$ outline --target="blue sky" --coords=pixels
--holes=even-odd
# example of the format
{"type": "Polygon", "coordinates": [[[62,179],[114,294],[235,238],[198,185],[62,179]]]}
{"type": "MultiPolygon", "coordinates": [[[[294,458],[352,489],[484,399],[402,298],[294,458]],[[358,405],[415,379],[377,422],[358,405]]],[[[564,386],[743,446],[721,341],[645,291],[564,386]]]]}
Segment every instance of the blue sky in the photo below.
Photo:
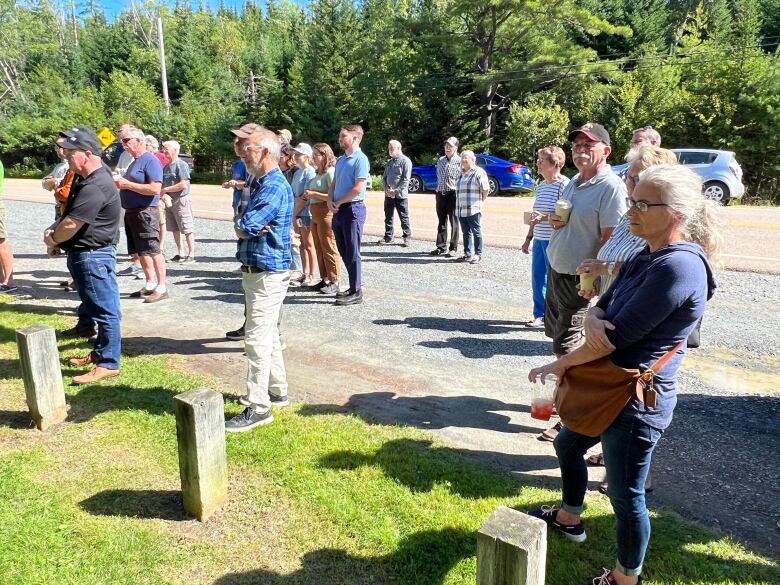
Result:
{"type": "MultiPolygon", "coordinates": [[[[103,6],[110,21],[125,8],[129,8],[131,4],[131,0],[98,0],[99,4],[103,6]]],[[[220,0],[189,0],[189,4],[195,7],[202,5],[211,7],[216,10],[220,5],[220,0]]],[[[240,12],[246,1],[247,0],[224,0],[224,4],[228,7],[236,7],[240,12]]],[[[175,0],[159,0],[164,4],[172,6],[176,4],[175,0]]],[[[291,0],[299,4],[307,4],[308,0],[291,0]]],[[[257,4],[264,5],[264,0],[258,0],[257,4]]],[[[143,4],[142,0],[136,3],[143,4]]],[[[182,0],[181,3],[187,0],[182,0]]]]}

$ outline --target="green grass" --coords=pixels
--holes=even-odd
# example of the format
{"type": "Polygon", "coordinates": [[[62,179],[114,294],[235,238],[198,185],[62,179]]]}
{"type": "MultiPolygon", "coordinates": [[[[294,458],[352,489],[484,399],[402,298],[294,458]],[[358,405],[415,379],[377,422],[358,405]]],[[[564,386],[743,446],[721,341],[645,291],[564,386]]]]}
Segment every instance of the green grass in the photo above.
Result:
{"type": "MultiPolygon", "coordinates": [[[[205,524],[188,519],[181,512],[172,398],[177,392],[209,383],[176,369],[176,362],[162,357],[137,356],[124,359],[122,375],[111,383],[82,388],[67,386],[70,420],[46,434],[23,428],[23,389],[18,377],[13,330],[40,322],[62,329],[69,324],[56,315],[23,313],[0,298],[0,573],[3,584],[183,583],[361,584],[437,585],[474,583],[476,530],[499,504],[524,509],[557,501],[558,494],[483,464],[413,428],[378,425],[349,413],[304,405],[278,412],[274,424],[240,435],[228,435],[231,504],[205,524]]],[[[780,582],[778,566],[723,537],[684,521],[670,511],[654,513],[654,532],[646,566],[647,584],[767,584],[780,582]]],[[[572,544],[552,533],[548,539],[548,585],[577,583],[614,562],[614,523],[607,499],[590,495],[586,517],[589,540],[583,545],[572,544]]],[[[82,353],[84,346],[72,341],[60,345],[63,358],[82,353]]],[[[228,400],[228,413],[239,411],[234,401],[228,400]]]]}

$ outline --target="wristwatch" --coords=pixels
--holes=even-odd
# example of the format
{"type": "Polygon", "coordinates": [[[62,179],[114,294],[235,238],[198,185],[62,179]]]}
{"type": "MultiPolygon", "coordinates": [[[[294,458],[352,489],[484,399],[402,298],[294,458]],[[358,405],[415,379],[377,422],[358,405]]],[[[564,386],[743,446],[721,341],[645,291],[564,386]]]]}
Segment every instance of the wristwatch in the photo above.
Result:
{"type": "Polygon", "coordinates": [[[615,262],[609,262],[607,265],[607,272],[610,277],[614,277],[615,275],[615,271],[617,263],[615,262]]]}

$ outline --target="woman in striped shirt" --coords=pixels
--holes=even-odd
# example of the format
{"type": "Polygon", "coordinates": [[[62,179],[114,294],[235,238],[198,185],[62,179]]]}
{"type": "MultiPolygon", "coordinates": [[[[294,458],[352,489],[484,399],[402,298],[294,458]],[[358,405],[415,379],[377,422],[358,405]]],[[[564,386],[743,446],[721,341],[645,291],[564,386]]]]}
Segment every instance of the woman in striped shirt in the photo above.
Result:
{"type": "Polygon", "coordinates": [[[533,240],[532,253],[532,275],[533,319],[525,325],[531,327],[540,328],[544,326],[543,318],[544,314],[547,275],[549,267],[546,251],[552,232],[548,219],[549,214],[554,212],[556,202],[564,188],[569,181],[568,177],[563,176],[560,172],[565,163],[565,155],[562,149],[556,146],[543,148],[538,151],[537,168],[544,179],[536,188],[536,198],[533,204],[533,212],[528,233],[521,249],[523,253],[528,254],[530,245],[533,240]]]}

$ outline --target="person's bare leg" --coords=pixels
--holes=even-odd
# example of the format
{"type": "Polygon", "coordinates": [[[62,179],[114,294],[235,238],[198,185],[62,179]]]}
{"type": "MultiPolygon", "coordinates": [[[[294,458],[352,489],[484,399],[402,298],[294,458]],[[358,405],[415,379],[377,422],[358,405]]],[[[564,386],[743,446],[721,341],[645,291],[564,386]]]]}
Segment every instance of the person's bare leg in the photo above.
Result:
{"type": "Polygon", "coordinates": [[[182,243],[181,232],[177,230],[172,230],[172,232],[175,243],[177,250],[177,254],[183,259],[185,256],[182,249],[182,243]]]}
{"type": "Polygon", "coordinates": [[[160,253],[150,258],[153,264],[153,271],[156,275],[158,288],[165,286],[166,280],[166,266],[164,256],[160,253]]]}
{"type": "Polygon", "coordinates": [[[166,224],[161,222],[160,227],[160,249],[163,254],[165,249],[164,244],[166,237],[167,231],[166,224]]]}
{"type": "Polygon", "coordinates": [[[5,238],[0,241],[0,284],[11,286],[13,285],[13,270],[14,260],[11,247],[5,238]]]}
{"type": "Polygon", "coordinates": [[[145,255],[139,255],[138,257],[146,279],[147,287],[152,283],[157,282],[155,276],[155,269],[152,257],[145,255]]]}
{"type": "Polygon", "coordinates": [[[185,236],[188,249],[188,256],[195,259],[195,242],[194,233],[191,232],[185,236]]]}

